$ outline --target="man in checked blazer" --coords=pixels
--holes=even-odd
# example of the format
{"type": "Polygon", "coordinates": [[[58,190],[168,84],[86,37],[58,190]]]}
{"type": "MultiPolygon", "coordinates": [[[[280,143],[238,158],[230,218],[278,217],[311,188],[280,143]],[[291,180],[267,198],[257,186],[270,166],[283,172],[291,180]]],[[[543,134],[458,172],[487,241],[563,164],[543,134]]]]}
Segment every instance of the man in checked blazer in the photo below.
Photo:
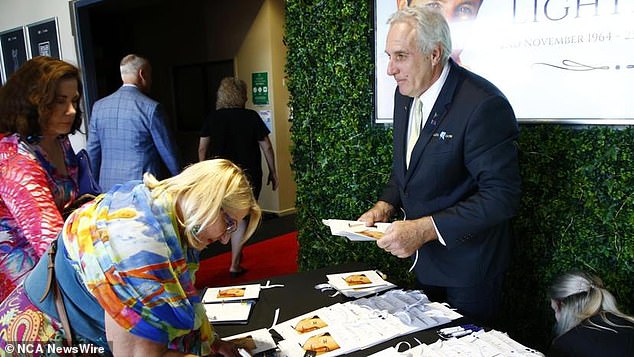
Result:
{"type": "Polygon", "coordinates": [[[427,7],[409,7],[394,13],[388,22],[390,26],[386,42],[386,52],[389,57],[388,74],[394,77],[398,86],[395,96],[394,115],[393,161],[391,177],[377,203],[359,218],[368,225],[389,220],[402,211],[406,219],[394,222],[376,245],[399,258],[409,257],[416,261],[414,270],[423,291],[433,300],[445,301],[465,315],[485,323],[493,321],[499,309],[503,279],[509,263],[512,238],[510,220],[518,209],[521,194],[516,142],[519,131],[514,113],[507,99],[493,84],[458,65],[450,59],[451,43],[448,25],[440,13],[427,7]],[[420,106],[422,110],[420,128],[413,126],[420,106]]]}
{"type": "Polygon", "coordinates": [[[123,85],[114,93],[98,101],[94,104],[90,121],[87,142],[87,148],[93,173],[99,181],[102,190],[107,191],[114,185],[134,179],[142,179],[144,172],[149,172],[159,179],[166,178],[162,173],[163,163],[171,175],[180,173],[180,166],[175,146],[167,126],[167,116],[161,104],[147,96],[152,85],[152,69],[149,60],[131,53],[121,60],[120,68],[123,85]]]}

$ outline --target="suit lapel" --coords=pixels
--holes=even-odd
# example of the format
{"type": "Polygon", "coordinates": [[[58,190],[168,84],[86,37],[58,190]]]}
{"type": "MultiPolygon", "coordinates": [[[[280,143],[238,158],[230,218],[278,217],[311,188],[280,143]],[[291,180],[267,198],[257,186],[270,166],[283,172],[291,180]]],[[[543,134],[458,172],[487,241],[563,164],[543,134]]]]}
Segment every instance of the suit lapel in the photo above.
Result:
{"type": "Polygon", "coordinates": [[[395,93],[394,122],[394,145],[393,150],[395,150],[395,173],[399,175],[402,179],[404,176],[406,171],[405,158],[405,154],[407,139],[407,133],[410,109],[414,98],[405,96],[399,93],[397,88],[395,93]],[[400,153],[396,151],[400,149],[400,153]]]}
{"type": "Polygon", "coordinates": [[[459,74],[460,69],[451,58],[448,64],[450,68],[447,78],[437,98],[417,141],[412,153],[410,160],[410,165],[406,172],[405,181],[406,183],[415,171],[418,165],[426,147],[437,130],[441,122],[445,119],[458,86],[460,77],[459,74]]]}

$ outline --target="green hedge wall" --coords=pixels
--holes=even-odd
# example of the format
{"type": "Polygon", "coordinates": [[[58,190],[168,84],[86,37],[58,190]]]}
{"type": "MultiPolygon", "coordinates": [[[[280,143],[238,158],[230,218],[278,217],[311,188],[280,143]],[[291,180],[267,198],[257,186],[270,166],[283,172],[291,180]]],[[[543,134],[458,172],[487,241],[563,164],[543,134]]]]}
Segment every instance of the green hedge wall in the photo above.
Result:
{"type": "Polygon", "coordinates": [[[567,270],[584,270],[600,275],[625,312],[634,313],[634,173],[632,166],[634,159],[634,128],[591,127],[583,129],[552,125],[522,126],[520,138],[520,166],[523,182],[523,196],[520,210],[514,221],[516,236],[514,258],[506,288],[506,326],[536,345],[546,343],[550,336],[550,327],[554,321],[548,305],[545,290],[555,276],[567,270]]]}
{"type": "MultiPolygon", "coordinates": [[[[291,127],[293,168],[297,185],[297,221],[300,247],[299,264],[301,271],[351,261],[366,261],[388,274],[390,280],[405,287],[412,287],[414,276],[407,272],[410,262],[388,255],[373,244],[353,242],[331,236],[321,220],[325,218],[355,219],[374,203],[389,175],[391,160],[391,128],[372,125],[373,49],[373,30],[372,1],[330,0],[287,0],[286,5],[287,82],[291,97],[292,123],[291,127]]],[[[514,222],[516,237],[513,261],[504,291],[504,319],[499,327],[524,344],[544,351],[548,346],[553,320],[545,290],[555,275],[571,269],[583,269],[600,275],[617,298],[623,310],[634,314],[634,175],[632,169],[634,158],[634,130],[630,128],[595,127],[585,128],[547,124],[548,125],[521,125],[520,162],[523,181],[523,196],[520,211],[514,222]]]]}

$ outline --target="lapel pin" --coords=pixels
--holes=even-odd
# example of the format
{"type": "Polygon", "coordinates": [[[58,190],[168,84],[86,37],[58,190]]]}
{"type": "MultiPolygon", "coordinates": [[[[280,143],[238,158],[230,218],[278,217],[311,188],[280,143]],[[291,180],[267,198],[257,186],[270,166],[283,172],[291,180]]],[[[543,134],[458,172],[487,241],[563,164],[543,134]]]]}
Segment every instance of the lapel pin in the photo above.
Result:
{"type": "Polygon", "coordinates": [[[453,138],[453,136],[452,134],[448,134],[444,131],[443,131],[439,133],[435,133],[434,132],[433,137],[439,137],[440,140],[451,139],[453,138]]]}

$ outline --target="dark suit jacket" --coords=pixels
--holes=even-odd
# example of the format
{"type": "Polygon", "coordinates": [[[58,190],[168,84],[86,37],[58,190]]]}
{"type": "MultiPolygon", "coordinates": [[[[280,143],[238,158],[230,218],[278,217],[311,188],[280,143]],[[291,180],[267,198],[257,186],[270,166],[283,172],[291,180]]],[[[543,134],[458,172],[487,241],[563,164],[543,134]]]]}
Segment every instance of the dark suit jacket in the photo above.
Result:
{"type": "Polygon", "coordinates": [[[619,357],[634,356],[634,323],[607,312],[606,316],[612,323],[619,326],[611,325],[602,320],[599,315],[591,317],[590,321],[597,325],[611,329],[609,330],[598,328],[587,321],[583,322],[554,340],[550,349],[546,355],[550,357],[587,357],[602,356],[619,357]]]}
{"type": "Polygon", "coordinates": [[[418,280],[424,284],[457,287],[471,286],[504,272],[508,265],[512,237],[509,221],[518,208],[521,193],[516,141],[519,135],[518,125],[512,109],[506,98],[493,84],[449,60],[450,71],[412,153],[409,170],[405,164],[406,141],[409,112],[413,99],[396,92],[394,110],[394,152],[391,178],[380,199],[405,210],[407,220],[432,215],[446,246],[437,241],[430,242],[419,248],[419,259],[415,269],[418,280]]]}

